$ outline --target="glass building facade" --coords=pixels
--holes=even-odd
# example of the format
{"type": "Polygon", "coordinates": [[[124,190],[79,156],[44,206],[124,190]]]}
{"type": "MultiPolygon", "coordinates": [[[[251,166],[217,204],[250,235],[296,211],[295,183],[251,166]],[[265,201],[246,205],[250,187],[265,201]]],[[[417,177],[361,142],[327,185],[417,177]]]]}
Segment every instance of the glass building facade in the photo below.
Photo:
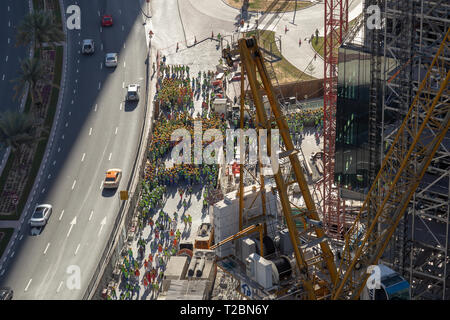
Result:
{"type": "Polygon", "coordinates": [[[369,153],[370,151],[368,143],[370,74],[370,54],[363,51],[361,47],[346,46],[342,46],[339,50],[339,57],[338,90],[336,122],[335,175],[335,181],[340,187],[351,190],[364,193],[368,191],[369,183],[368,179],[369,161],[369,153]]]}

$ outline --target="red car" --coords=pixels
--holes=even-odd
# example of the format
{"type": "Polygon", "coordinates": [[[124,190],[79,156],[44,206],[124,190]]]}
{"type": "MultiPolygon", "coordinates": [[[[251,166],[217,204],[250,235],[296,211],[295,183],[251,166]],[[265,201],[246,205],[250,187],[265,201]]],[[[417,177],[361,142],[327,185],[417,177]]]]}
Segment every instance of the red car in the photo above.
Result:
{"type": "Polygon", "coordinates": [[[104,15],[102,18],[102,26],[105,27],[112,26],[113,24],[113,20],[111,15],[104,15]]]}

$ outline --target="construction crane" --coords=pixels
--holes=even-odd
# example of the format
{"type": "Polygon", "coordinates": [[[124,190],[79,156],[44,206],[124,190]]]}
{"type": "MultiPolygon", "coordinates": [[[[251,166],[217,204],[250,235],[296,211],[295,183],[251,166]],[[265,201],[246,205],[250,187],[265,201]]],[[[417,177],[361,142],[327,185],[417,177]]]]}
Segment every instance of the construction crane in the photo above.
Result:
{"type": "Polygon", "coordinates": [[[213,245],[208,249],[213,250],[229,242],[249,235],[255,232],[259,232],[260,242],[260,253],[262,257],[264,256],[263,245],[263,232],[264,228],[262,224],[256,224],[258,225],[253,225],[248,227],[229,237],[228,237],[221,241],[216,244],[213,245]]]}
{"type": "MultiPolygon", "coordinates": [[[[320,220],[295,149],[292,142],[286,120],[273,93],[273,89],[264,64],[262,53],[259,48],[255,37],[241,39],[238,41],[242,79],[246,74],[256,112],[256,127],[268,129],[268,142],[272,130],[278,127],[285,148],[278,158],[288,158],[295,175],[295,179],[287,182],[279,171],[273,173],[283,213],[289,232],[290,239],[293,246],[298,275],[308,299],[330,298],[335,299],[360,298],[368,277],[367,268],[377,264],[407,208],[411,198],[450,126],[450,105],[446,99],[449,95],[450,61],[444,58],[449,56],[450,28],[446,34],[418,90],[415,98],[384,160],[376,178],[353,224],[345,236],[345,246],[340,255],[339,269],[336,267],[333,255],[321,224],[315,222],[305,232],[309,232],[310,244],[301,242],[292,214],[291,203],[287,194],[287,185],[298,182],[306,207],[302,219],[305,226],[308,222],[320,220]],[[368,227],[361,233],[361,222],[369,207],[377,213],[368,227]],[[320,253],[306,261],[304,249],[308,247],[320,245],[320,253]],[[270,104],[271,116],[267,116],[262,100],[261,91],[266,93],[270,104]],[[440,75],[441,83],[438,91],[432,89],[435,83],[430,75],[437,70],[440,75]]],[[[232,56],[235,52],[224,50],[223,55],[229,65],[233,64],[232,56]]]]}

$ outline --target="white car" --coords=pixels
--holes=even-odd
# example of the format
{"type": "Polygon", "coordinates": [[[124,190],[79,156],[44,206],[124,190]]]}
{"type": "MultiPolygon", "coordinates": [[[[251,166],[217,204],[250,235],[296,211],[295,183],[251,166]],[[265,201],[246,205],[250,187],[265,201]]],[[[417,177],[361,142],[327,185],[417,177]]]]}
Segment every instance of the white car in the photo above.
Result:
{"type": "Polygon", "coordinates": [[[126,100],[129,101],[138,101],[139,99],[139,92],[140,86],[136,84],[129,84],[127,88],[127,93],[126,100]]]}
{"type": "Polygon", "coordinates": [[[118,63],[118,54],[116,53],[107,53],[105,59],[105,66],[108,67],[116,67],[118,63]]]}
{"type": "Polygon", "coordinates": [[[52,212],[52,206],[49,204],[41,204],[36,206],[34,211],[30,219],[29,223],[31,227],[40,227],[45,226],[52,212]]]}
{"type": "Polygon", "coordinates": [[[94,47],[94,43],[93,39],[84,39],[82,43],[82,53],[85,54],[93,54],[95,49],[94,47]]]}

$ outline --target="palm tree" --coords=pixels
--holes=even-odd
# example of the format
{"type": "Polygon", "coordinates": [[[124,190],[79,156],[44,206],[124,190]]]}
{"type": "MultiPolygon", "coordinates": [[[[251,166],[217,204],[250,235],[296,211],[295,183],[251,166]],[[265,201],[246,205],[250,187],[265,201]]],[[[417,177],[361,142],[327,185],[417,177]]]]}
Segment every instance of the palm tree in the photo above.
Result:
{"type": "Polygon", "coordinates": [[[22,45],[27,46],[33,43],[35,51],[42,46],[43,43],[47,43],[48,45],[53,46],[57,43],[65,40],[65,35],[60,24],[55,24],[52,14],[48,11],[40,10],[27,14],[17,28],[16,43],[17,46],[22,45]]]}
{"type": "Polygon", "coordinates": [[[42,101],[42,97],[40,92],[36,88],[38,81],[48,82],[46,76],[46,74],[43,63],[37,58],[27,58],[21,61],[21,69],[19,73],[19,77],[11,81],[17,84],[14,86],[15,92],[14,98],[21,97],[26,93],[25,87],[28,85],[31,91],[31,98],[34,106],[35,102],[36,95],[41,103],[42,101]]]}
{"type": "MultiPolygon", "coordinates": [[[[15,111],[7,111],[0,114],[0,144],[11,148],[11,152],[16,153],[20,152],[20,147],[24,145],[29,146],[41,139],[40,137],[40,130],[38,130],[39,124],[35,119],[27,114],[15,111]]],[[[18,158],[20,159],[20,154],[18,158]]]]}

